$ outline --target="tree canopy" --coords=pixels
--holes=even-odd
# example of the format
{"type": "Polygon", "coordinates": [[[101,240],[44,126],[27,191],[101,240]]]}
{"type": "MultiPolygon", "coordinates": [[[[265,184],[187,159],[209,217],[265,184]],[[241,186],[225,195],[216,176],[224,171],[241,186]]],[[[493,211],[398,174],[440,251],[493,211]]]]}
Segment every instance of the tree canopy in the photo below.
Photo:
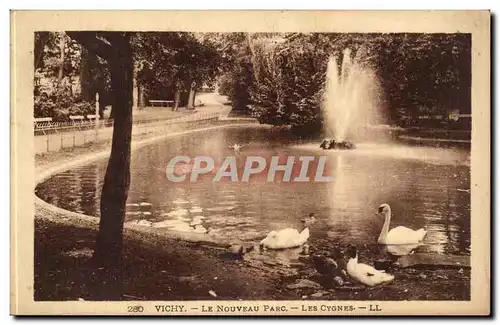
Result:
{"type": "MultiPolygon", "coordinates": [[[[419,114],[446,114],[451,110],[457,109],[465,113],[470,113],[470,85],[471,79],[470,34],[412,34],[406,33],[376,34],[315,33],[303,34],[261,34],[247,35],[246,40],[242,37],[225,38],[225,42],[240,44],[239,51],[232,51],[232,67],[221,79],[222,90],[236,103],[235,108],[242,108],[239,102],[244,102],[249,111],[262,122],[278,125],[285,124],[301,126],[320,124],[322,119],[320,112],[328,57],[333,55],[338,57],[344,49],[350,48],[353,56],[359,51],[363,51],[363,61],[375,71],[380,83],[379,104],[384,106],[389,122],[398,123],[419,114]],[[251,77],[247,75],[251,71],[251,77]]],[[[235,46],[226,45],[230,50],[235,46]]]]}
{"type": "MultiPolygon", "coordinates": [[[[110,100],[111,82],[109,70],[104,58],[111,49],[105,41],[105,32],[96,33],[95,40],[82,39],[78,32],[59,33],[55,32],[37,32],[35,36],[35,117],[49,116],[58,119],[66,119],[71,114],[92,114],[95,93],[100,93],[101,104],[106,105],[111,104],[110,100]],[[94,41],[102,43],[104,48],[95,48],[94,41]],[[76,38],[69,38],[69,33],[76,38]]],[[[134,64],[134,75],[136,84],[139,88],[139,96],[146,98],[169,99],[174,97],[175,92],[188,92],[194,83],[196,88],[206,84],[214,84],[221,64],[221,56],[213,42],[194,33],[178,32],[137,32],[131,33],[131,42],[134,64]]]]}
{"type": "MultiPolygon", "coordinates": [[[[453,109],[470,114],[471,52],[471,40],[469,34],[423,34],[401,33],[354,34],[340,33],[254,33],[135,32],[131,33],[131,44],[134,63],[134,79],[139,105],[145,105],[148,99],[178,99],[184,105],[187,100],[187,92],[195,90],[204,85],[218,85],[219,91],[230,98],[234,109],[252,114],[262,122],[278,125],[318,125],[322,123],[321,108],[327,61],[330,55],[338,56],[348,47],[354,55],[363,50],[363,60],[376,72],[380,85],[379,104],[383,106],[391,123],[402,123],[419,114],[444,114],[453,109]]],[[[109,105],[110,81],[109,72],[101,53],[87,50],[64,33],[40,32],[35,34],[35,116],[64,117],[72,113],[91,111],[95,93],[100,92],[103,105],[109,105]]]]}

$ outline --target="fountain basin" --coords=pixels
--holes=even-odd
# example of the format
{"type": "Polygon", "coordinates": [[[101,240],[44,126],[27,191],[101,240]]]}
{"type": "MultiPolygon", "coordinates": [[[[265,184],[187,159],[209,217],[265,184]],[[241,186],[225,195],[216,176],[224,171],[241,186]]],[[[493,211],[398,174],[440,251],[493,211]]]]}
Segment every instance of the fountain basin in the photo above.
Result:
{"type": "Polygon", "coordinates": [[[326,139],[320,144],[320,148],[324,149],[325,150],[337,149],[344,150],[355,149],[355,146],[353,142],[345,140],[341,141],[334,140],[330,139],[326,139]]]}

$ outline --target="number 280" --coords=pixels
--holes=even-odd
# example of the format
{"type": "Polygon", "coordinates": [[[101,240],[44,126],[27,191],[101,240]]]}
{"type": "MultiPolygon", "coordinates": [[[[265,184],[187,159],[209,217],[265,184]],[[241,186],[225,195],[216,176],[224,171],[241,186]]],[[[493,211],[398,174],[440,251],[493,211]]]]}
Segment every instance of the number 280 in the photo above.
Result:
{"type": "Polygon", "coordinates": [[[144,310],[143,306],[140,306],[140,305],[138,306],[127,306],[127,312],[136,313],[144,312],[142,311],[144,310]]]}

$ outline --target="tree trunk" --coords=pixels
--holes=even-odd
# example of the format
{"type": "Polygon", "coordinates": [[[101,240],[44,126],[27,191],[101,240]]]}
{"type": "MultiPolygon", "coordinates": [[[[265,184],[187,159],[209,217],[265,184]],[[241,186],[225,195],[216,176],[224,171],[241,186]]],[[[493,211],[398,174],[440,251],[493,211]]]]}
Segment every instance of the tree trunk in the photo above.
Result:
{"type": "Polygon", "coordinates": [[[92,88],[92,80],[91,73],[93,65],[93,60],[96,59],[94,54],[88,51],[85,47],[81,46],[80,77],[80,84],[81,90],[82,100],[89,102],[93,102],[95,95],[92,88]]]}
{"type": "Polygon", "coordinates": [[[60,36],[60,41],[59,45],[60,49],[60,59],[58,77],[58,82],[60,86],[63,78],[64,68],[65,52],[64,54],[65,46],[65,37],[63,33],[61,33],[60,36]]]}
{"type": "Polygon", "coordinates": [[[139,81],[138,83],[138,107],[141,109],[143,109],[145,106],[146,99],[145,98],[144,88],[142,84],[139,81]]]}
{"type": "Polygon", "coordinates": [[[46,44],[50,37],[50,36],[49,32],[35,32],[34,54],[35,60],[34,66],[35,70],[35,71],[39,68],[43,68],[44,66],[43,61],[44,53],[44,49],[46,44]]]}
{"type": "Polygon", "coordinates": [[[131,146],[133,87],[133,70],[130,43],[130,36],[117,33],[108,38],[118,54],[115,58],[108,60],[108,65],[111,76],[112,97],[114,121],[112,146],[101,195],[100,210],[101,214],[99,228],[94,255],[94,261],[103,266],[105,271],[100,290],[101,295],[97,299],[112,300],[121,298],[121,281],[122,245],[123,227],[126,203],[130,182],[130,156],[131,146]]]}
{"type": "Polygon", "coordinates": [[[133,108],[137,109],[140,108],[139,103],[139,88],[137,74],[137,67],[134,66],[133,86],[133,108]]]}
{"type": "Polygon", "coordinates": [[[187,108],[190,109],[194,109],[195,107],[195,102],[196,88],[196,84],[194,81],[191,85],[190,91],[189,95],[187,108]]]}
{"type": "Polygon", "coordinates": [[[177,111],[179,107],[180,102],[181,90],[180,85],[177,84],[176,87],[175,91],[174,106],[172,110],[175,111],[177,111]]]}

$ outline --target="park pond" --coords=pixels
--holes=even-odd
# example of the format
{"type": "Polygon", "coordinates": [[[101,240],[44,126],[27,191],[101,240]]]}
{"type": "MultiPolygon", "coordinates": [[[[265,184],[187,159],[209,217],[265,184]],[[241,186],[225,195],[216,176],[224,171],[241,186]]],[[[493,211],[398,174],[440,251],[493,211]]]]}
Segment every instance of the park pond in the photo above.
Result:
{"type": "MultiPolygon", "coordinates": [[[[360,248],[360,259],[370,263],[384,252],[376,243],[384,220],[375,214],[380,203],[391,204],[393,216],[390,227],[401,225],[414,229],[425,227],[428,232],[423,246],[418,247],[417,252],[449,256],[470,255],[470,166],[468,149],[455,147],[442,148],[410,145],[399,142],[360,142],[356,149],[347,151],[324,151],[319,148],[319,141],[293,140],[287,130],[239,126],[195,133],[162,140],[133,152],[131,164],[131,185],[127,204],[126,223],[137,225],[149,221],[144,227],[154,226],[155,230],[168,236],[169,232],[206,233],[207,237],[229,244],[238,243],[257,243],[271,231],[289,227],[300,230],[304,227],[301,220],[313,212],[317,221],[310,226],[309,250],[327,251],[334,247],[354,244],[360,248]],[[245,145],[236,155],[238,160],[249,156],[272,157],[327,156],[327,174],[333,178],[331,182],[285,182],[278,175],[273,183],[257,174],[247,182],[213,181],[213,173],[199,176],[196,182],[184,182],[174,183],[168,180],[165,172],[168,162],[175,156],[210,156],[217,162],[228,156],[235,156],[235,151],[229,147],[236,143],[245,145]]],[[[99,198],[107,162],[103,160],[56,174],[37,186],[36,193],[44,201],[68,210],[93,216],[99,216],[99,198]]],[[[284,252],[267,252],[267,256],[285,263],[300,261],[301,251],[291,250],[284,252]]]]}

